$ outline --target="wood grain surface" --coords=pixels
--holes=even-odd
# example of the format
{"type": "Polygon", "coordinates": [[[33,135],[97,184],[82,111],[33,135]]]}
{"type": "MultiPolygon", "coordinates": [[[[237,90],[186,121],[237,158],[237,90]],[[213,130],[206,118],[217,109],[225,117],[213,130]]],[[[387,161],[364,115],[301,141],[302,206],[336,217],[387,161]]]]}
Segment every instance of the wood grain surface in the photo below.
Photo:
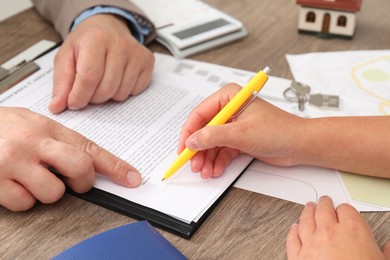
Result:
{"type": "MultiPolygon", "coordinates": [[[[357,28],[353,40],[337,39],[320,39],[314,36],[297,34],[298,7],[293,0],[274,0],[270,1],[250,0],[208,0],[207,2],[234,16],[243,22],[250,34],[245,39],[190,57],[196,60],[214,63],[252,71],[268,66],[272,68],[272,75],[293,79],[284,55],[321,51],[358,50],[390,49],[390,2],[386,0],[375,0],[363,1],[363,6],[357,17],[357,28]]],[[[191,240],[186,240],[159,229],[168,240],[190,259],[286,259],[285,238],[292,223],[297,222],[303,206],[275,198],[239,189],[233,188],[217,207],[191,240]]],[[[47,259],[80,241],[93,235],[135,221],[130,218],[76,198],[66,194],[59,202],[49,205],[37,204],[34,208],[26,212],[14,213],[0,207],[0,259],[47,259]]],[[[29,9],[0,23],[0,65],[41,39],[57,41],[61,39],[50,25],[39,16],[34,9],[29,9]]],[[[362,215],[373,230],[377,241],[381,247],[390,237],[390,212],[383,213],[363,213],[362,215]]],[[[168,53],[164,48],[156,43],[149,46],[153,51],[168,53]]]]}

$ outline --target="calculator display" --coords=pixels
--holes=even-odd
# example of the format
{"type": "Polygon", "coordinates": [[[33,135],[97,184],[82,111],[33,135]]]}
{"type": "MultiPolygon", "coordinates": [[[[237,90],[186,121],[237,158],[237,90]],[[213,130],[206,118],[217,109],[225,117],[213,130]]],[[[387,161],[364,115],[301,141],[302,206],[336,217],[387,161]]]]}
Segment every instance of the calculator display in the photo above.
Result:
{"type": "Polygon", "coordinates": [[[174,33],[173,34],[173,35],[182,40],[214,29],[222,27],[226,25],[230,24],[230,22],[225,20],[226,19],[219,19],[214,21],[203,24],[184,30],[174,33]]]}

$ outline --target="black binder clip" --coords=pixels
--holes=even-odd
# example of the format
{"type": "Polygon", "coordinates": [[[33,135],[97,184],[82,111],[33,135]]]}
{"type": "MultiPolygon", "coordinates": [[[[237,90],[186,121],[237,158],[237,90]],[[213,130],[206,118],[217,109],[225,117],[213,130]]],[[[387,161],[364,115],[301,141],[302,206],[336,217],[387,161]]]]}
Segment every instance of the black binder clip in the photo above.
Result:
{"type": "Polygon", "coordinates": [[[57,43],[45,40],[42,40],[18,55],[14,58],[0,66],[0,94],[4,92],[21,81],[34,73],[40,69],[38,65],[33,61],[59,46],[62,43],[57,43]]]}
{"type": "Polygon", "coordinates": [[[26,78],[40,69],[38,65],[35,62],[31,61],[27,61],[25,60],[10,69],[9,70],[2,67],[0,67],[0,94],[7,90],[24,79],[26,78]]]}

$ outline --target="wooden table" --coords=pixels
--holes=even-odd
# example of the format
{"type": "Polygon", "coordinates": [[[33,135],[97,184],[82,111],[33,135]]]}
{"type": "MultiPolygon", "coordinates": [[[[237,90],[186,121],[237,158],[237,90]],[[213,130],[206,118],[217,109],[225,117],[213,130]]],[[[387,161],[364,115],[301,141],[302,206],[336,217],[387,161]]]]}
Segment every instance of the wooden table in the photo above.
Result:
{"type": "MultiPolygon", "coordinates": [[[[275,0],[269,1],[247,0],[236,1],[230,0],[207,0],[213,5],[233,15],[244,23],[250,34],[243,40],[191,57],[193,59],[254,71],[269,65],[272,69],[272,75],[291,79],[292,75],[285,58],[286,53],[294,54],[319,51],[390,49],[390,21],[388,17],[390,6],[388,0],[376,0],[364,1],[361,11],[357,14],[357,29],[353,40],[337,39],[320,39],[315,36],[297,34],[298,7],[293,0],[275,0]]],[[[233,188],[209,217],[191,240],[186,240],[161,230],[158,230],[182,252],[191,259],[286,259],[285,238],[292,223],[297,222],[303,206],[275,198],[239,189],[233,188]]],[[[97,233],[135,221],[127,217],[66,194],[59,202],[51,205],[38,205],[26,212],[14,213],[0,207],[0,259],[46,259],[55,255],[78,242],[97,233]]],[[[60,40],[59,36],[50,25],[41,19],[34,9],[30,9],[0,23],[0,64],[11,58],[41,39],[60,40]]],[[[390,237],[390,212],[384,213],[363,213],[362,215],[374,231],[377,242],[381,247],[390,237]]],[[[163,47],[155,43],[149,47],[155,51],[168,53],[163,47]]]]}

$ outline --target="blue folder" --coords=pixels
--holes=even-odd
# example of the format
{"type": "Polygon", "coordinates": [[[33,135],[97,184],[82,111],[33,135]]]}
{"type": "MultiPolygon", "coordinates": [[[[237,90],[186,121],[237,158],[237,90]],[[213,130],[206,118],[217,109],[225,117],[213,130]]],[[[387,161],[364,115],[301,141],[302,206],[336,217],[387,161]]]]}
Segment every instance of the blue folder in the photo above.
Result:
{"type": "Polygon", "coordinates": [[[103,259],[108,259],[112,260],[117,259],[152,259],[173,259],[188,259],[146,221],[139,221],[106,231],[89,238],[67,249],[58,255],[52,258],[54,260],[67,260],[80,259],[87,260],[92,259],[96,260],[103,259]]]}

